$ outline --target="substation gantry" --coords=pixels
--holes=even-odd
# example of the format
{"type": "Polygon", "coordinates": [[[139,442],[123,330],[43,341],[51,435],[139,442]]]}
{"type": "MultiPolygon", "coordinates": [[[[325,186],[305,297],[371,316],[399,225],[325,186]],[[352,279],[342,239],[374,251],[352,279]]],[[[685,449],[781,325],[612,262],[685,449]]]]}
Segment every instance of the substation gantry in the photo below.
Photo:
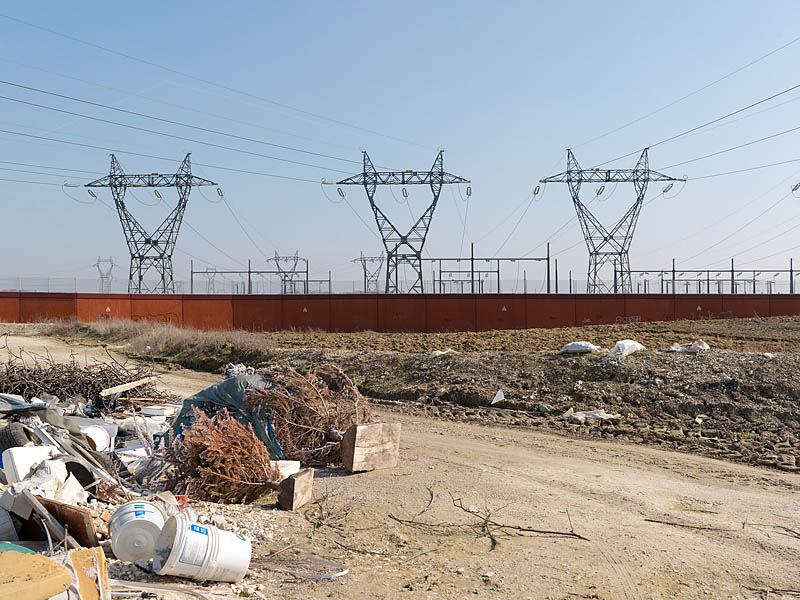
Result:
{"type": "MultiPolygon", "coordinates": [[[[131,256],[128,286],[128,293],[175,293],[172,258],[185,209],[192,186],[217,186],[215,182],[191,175],[190,153],[187,153],[176,174],[125,174],[114,154],[111,154],[110,174],[85,185],[89,188],[110,188],[131,256]],[[129,211],[125,203],[125,195],[128,187],[166,188],[175,187],[178,193],[178,204],[152,234],[148,233],[129,211]],[[157,282],[146,277],[151,270],[158,274],[157,282]]],[[[161,199],[160,191],[155,190],[156,196],[161,199]]]]}
{"type": "Polygon", "coordinates": [[[632,289],[629,251],[648,185],[650,181],[667,182],[686,181],[686,178],[675,178],[650,169],[647,148],[645,148],[633,169],[581,169],[571,149],[567,149],[567,171],[542,179],[539,183],[567,183],[569,188],[589,253],[589,260],[587,276],[587,293],[631,293],[632,289]],[[636,194],[636,201],[611,229],[604,227],[580,199],[580,190],[583,183],[633,183],[636,194]],[[613,264],[619,276],[612,285],[601,278],[601,269],[608,264],[613,264]]]}
{"type": "MultiPolygon", "coordinates": [[[[337,185],[363,185],[375,217],[386,252],[386,274],[385,293],[400,293],[398,273],[400,266],[407,265],[413,269],[416,277],[408,290],[409,293],[423,293],[423,269],[422,252],[430,226],[443,186],[448,184],[471,183],[467,179],[443,171],[443,151],[440,150],[430,170],[426,171],[377,171],[365,150],[363,154],[363,172],[340,181],[337,185]],[[376,188],[380,185],[429,185],[433,196],[431,203],[406,234],[402,234],[376,203],[375,198],[376,188]]],[[[344,194],[339,187],[340,196],[344,194]]]]}

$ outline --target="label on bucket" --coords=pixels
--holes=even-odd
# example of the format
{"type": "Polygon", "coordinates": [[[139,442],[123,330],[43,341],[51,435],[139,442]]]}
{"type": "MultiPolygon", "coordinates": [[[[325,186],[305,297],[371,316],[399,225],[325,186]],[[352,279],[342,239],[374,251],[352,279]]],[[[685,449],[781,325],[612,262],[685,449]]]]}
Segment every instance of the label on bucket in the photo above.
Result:
{"type": "Polygon", "coordinates": [[[136,510],[135,512],[134,510],[134,515],[136,518],[143,517],[146,513],[146,511],[142,510],[136,510]]]}
{"type": "Polygon", "coordinates": [[[190,524],[187,530],[186,538],[183,545],[178,561],[180,563],[196,566],[202,566],[204,562],[209,541],[203,538],[199,538],[197,534],[208,537],[208,529],[199,525],[194,524],[190,524]]]}

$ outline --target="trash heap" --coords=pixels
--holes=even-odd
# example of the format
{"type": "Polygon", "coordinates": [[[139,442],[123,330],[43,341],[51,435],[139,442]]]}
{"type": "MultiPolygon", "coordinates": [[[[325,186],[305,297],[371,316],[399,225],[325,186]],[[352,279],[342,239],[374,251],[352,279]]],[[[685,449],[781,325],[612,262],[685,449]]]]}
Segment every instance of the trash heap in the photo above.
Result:
{"type": "Polygon", "coordinates": [[[70,600],[110,600],[112,595],[184,589],[169,583],[109,579],[109,563],[134,563],[145,572],[200,581],[237,582],[248,572],[252,541],[239,533],[225,530],[225,519],[198,513],[191,502],[248,503],[275,492],[278,506],[294,511],[312,498],[314,466],[343,467],[350,472],[396,466],[399,444],[399,425],[375,423],[366,400],[351,380],[336,365],[324,364],[304,373],[284,365],[257,370],[241,365],[228,365],[226,378],[178,404],[157,389],[157,378],[143,367],[128,367],[115,361],[82,366],[75,360],[60,365],[50,359],[27,361],[18,356],[0,368],[0,520],[0,563],[14,565],[12,570],[0,569],[0,597],[70,600]]]}

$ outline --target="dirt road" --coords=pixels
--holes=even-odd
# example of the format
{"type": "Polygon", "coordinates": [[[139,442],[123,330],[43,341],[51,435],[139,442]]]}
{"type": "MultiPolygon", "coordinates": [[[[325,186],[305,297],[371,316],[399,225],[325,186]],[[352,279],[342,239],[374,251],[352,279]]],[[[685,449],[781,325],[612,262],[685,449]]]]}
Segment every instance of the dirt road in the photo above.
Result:
{"type": "MultiPolygon", "coordinates": [[[[346,518],[320,526],[317,514],[283,513],[267,505],[213,507],[256,539],[248,587],[263,585],[266,597],[297,598],[464,598],[487,594],[500,598],[602,599],[689,598],[762,598],[763,594],[743,588],[800,588],[800,539],[790,532],[800,530],[800,475],[617,442],[569,439],[546,433],[477,424],[454,423],[377,408],[382,420],[402,422],[401,463],[397,469],[347,476],[334,471],[319,472],[314,491],[329,515],[351,507],[346,518]],[[288,571],[299,570],[298,559],[312,555],[347,565],[351,573],[331,583],[286,583],[288,571]],[[539,534],[508,535],[495,525],[488,528],[498,541],[495,550],[485,531],[467,526],[482,523],[487,509],[496,523],[567,532],[572,528],[591,541],[539,534]],[[273,558],[264,557],[291,544],[298,546],[273,558]],[[454,508],[452,498],[460,498],[469,512],[454,508]],[[415,526],[398,522],[388,515],[421,523],[415,526]]],[[[104,357],[103,349],[69,346],[52,338],[10,337],[9,346],[66,359],[74,349],[87,360],[104,357]]],[[[164,373],[164,386],[184,396],[210,384],[217,376],[176,369],[164,373]]]]}

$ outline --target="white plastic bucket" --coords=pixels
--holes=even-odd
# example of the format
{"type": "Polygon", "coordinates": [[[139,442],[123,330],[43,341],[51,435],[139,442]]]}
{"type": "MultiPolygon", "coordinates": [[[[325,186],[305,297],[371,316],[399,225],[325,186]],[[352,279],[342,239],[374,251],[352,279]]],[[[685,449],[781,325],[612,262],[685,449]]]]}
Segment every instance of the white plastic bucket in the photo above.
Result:
{"type": "Polygon", "coordinates": [[[200,525],[191,521],[186,513],[180,512],[167,520],[155,545],[153,568],[158,575],[168,575],[179,576],[201,581],[237,582],[246,574],[251,558],[251,541],[244,536],[221,530],[211,525],[200,525]]]}
{"type": "Polygon", "coordinates": [[[111,537],[113,553],[118,559],[131,562],[138,560],[148,560],[153,557],[155,543],[167,518],[165,511],[159,504],[144,500],[136,500],[121,505],[114,513],[109,522],[109,532],[111,537]]]}

